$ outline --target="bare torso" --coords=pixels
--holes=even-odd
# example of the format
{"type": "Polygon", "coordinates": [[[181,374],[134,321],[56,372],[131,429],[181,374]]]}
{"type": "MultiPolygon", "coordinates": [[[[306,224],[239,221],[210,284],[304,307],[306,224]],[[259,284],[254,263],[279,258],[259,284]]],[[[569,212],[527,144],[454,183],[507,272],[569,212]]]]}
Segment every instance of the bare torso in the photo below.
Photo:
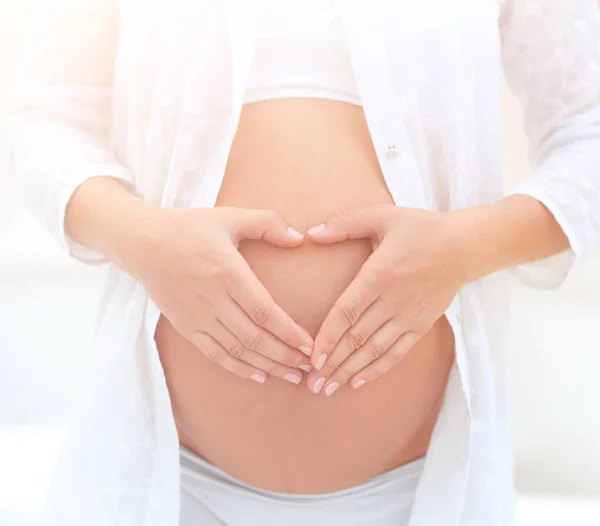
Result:
{"type": "MultiPolygon", "coordinates": [[[[155,337],[165,372],[181,442],[213,464],[248,484],[274,491],[296,493],[324,493],[350,487],[425,454],[437,415],[454,355],[454,339],[447,320],[442,317],[405,360],[381,378],[357,390],[344,386],[331,398],[310,393],[304,382],[297,386],[272,377],[263,385],[243,380],[208,361],[198,349],[181,337],[164,317],[160,318],[155,337]]],[[[216,206],[275,209],[280,212],[292,227],[302,231],[321,222],[337,210],[393,202],[382,175],[367,128],[362,108],[344,103],[310,99],[283,99],[245,105],[216,206]]],[[[367,239],[320,247],[307,241],[297,249],[276,248],[259,241],[243,241],[239,250],[275,300],[295,321],[315,336],[327,313],[372,251],[367,239]]]]}

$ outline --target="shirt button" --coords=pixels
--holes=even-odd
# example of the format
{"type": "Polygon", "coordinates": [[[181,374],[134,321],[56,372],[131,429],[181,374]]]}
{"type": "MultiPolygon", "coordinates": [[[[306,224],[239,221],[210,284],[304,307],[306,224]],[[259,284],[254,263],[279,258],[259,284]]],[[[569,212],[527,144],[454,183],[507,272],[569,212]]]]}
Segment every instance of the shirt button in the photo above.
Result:
{"type": "Polygon", "coordinates": [[[192,207],[195,196],[195,192],[191,189],[184,189],[181,193],[179,199],[179,206],[187,208],[188,207],[192,207]]]}
{"type": "Polygon", "coordinates": [[[389,154],[395,154],[395,153],[399,152],[399,150],[396,145],[392,142],[390,142],[387,147],[386,152],[389,154]]]}

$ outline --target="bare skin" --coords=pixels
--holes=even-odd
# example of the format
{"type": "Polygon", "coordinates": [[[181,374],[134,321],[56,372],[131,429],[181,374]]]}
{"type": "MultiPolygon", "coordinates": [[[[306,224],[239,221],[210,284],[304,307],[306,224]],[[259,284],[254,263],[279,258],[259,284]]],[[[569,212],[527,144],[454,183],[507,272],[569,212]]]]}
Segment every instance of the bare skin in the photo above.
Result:
{"type": "MultiPolygon", "coordinates": [[[[156,332],[156,339],[169,386],[181,441],[212,463],[245,482],[275,491],[310,493],[327,492],[349,487],[425,454],[453,356],[453,338],[445,319],[440,320],[408,360],[359,393],[347,387],[328,400],[312,395],[304,383],[296,385],[270,377],[261,387],[230,376],[208,361],[162,317],[156,332]]],[[[361,108],[336,102],[308,100],[279,100],[245,107],[216,206],[275,209],[297,230],[302,231],[340,209],[392,203],[375,155],[361,108]]],[[[368,240],[354,240],[326,247],[309,241],[293,249],[270,246],[261,241],[243,241],[238,249],[279,306],[314,338],[326,316],[373,250],[368,240]]]]}
{"type": "MultiPolygon", "coordinates": [[[[206,459],[249,484],[281,492],[323,493],[351,486],[424,454],[434,425],[454,355],[453,335],[441,308],[445,300],[432,296],[436,309],[428,311],[429,320],[419,326],[420,339],[401,360],[357,390],[350,383],[340,386],[333,396],[316,395],[310,389],[318,375],[311,371],[308,386],[302,369],[310,360],[297,349],[316,344],[321,326],[373,251],[372,233],[381,229],[367,213],[363,236],[338,220],[344,236],[358,238],[330,244],[309,236],[302,240],[286,237],[286,224],[301,232],[330,218],[341,210],[392,205],[360,108],[335,102],[285,99],[245,107],[215,210],[167,211],[134,198],[113,180],[98,177],[83,184],[70,201],[65,224],[68,235],[80,243],[98,251],[144,283],[163,313],[155,337],[165,371],[181,441],[206,459]],[[213,343],[195,339],[194,327],[206,325],[205,334],[211,335],[210,318],[229,319],[230,312],[214,299],[222,296],[215,289],[208,299],[214,308],[207,309],[198,299],[208,282],[204,268],[214,269],[219,260],[232,271],[221,284],[234,275],[248,284],[245,305],[254,330],[264,329],[278,340],[255,351],[270,364],[257,365],[257,354],[238,350],[233,357],[213,343]],[[253,305],[263,303],[271,315],[252,320],[253,305]],[[230,265],[237,248],[252,272],[248,274],[240,261],[230,265]],[[252,372],[264,374],[264,383],[248,381],[252,372]],[[271,209],[280,213],[267,217],[253,209],[271,209]],[[288,374],[304,375],[301,384],[293,384],[288,374]],[[213,247],[209,254],[197,247],[213,247]]],[[[413,226],[424,220],[441,233],[418,253],[445,254],[444,264],[457,272],[443,277],[445,294],[456,286],[456,274],[464,284],[501,269],[556,253],[568,247],[565,235],[545,207],[528,196],[514,196],[489,205],[444,214],[442,222],[414,215],[382,214],[381,220],[395,233],[398,220],[413,226]]],[[[413,262],[413,270],[403,275],[417,277],[434,264],[424,259],[413,262]]],[[[408,251],[412,248],[382,242],[374,250],[408,251]]],[[[405,290],[400,276],[394,276],[397,290],[405,290]]]]}

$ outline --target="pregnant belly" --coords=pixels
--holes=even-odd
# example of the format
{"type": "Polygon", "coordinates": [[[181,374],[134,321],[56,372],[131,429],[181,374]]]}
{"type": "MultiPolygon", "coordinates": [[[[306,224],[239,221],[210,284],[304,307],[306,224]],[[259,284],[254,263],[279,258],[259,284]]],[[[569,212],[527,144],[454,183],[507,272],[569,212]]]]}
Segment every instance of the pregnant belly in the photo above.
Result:
{"type": "MultiPolygon", "coordinates": [[[[331,398],[310,393],[304,382],[297,386],[271,377],[262,386],[236,377],[208,361],[200,351],[180,336],[163,316],[157,326],[155,338],[165,373],[181,442],[213,464],[248,484],[274,491],[294,493],[324,493],[350,487],[425,454],[454,356],[453,332],[443,317],[403,361],[387,374],[357,390],[343,386],[331,398]]],[[[329,101],[302,99],[287,99],[245,105],[216,205],[279,210],[291,226],[301,231],[324,221],[328,215],[341,209],[393,202],[381,173],[360,107],[329,101]]],[[[367,239],[326,246],[309,243],[294,249],[280,249],[258,241],[244,241],[239,250],[277,303],[314,337],[332,305],[354,277],[372,251],[367,239]]]]}

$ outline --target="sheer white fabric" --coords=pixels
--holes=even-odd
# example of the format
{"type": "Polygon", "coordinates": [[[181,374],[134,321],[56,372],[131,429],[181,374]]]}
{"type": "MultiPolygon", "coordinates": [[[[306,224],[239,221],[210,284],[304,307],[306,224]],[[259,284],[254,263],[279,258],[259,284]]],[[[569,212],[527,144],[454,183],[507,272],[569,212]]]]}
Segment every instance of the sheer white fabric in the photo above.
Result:
{"type": "MultiPolygon", "coordinates": [[[[397,204],[440,210],[468,207],[501,198],[499,84],[502,67],[525,108],[534,175],[512,191],[527,194],[543,202],[557,218],[571,242],[570,251],[515,270],[526,282],[539,287],[559,286],[578,260],[598,246],[600,234],[600,17],[594,0],[374,0],[338,2],[360,96],[384,176],[397,204]]],[[[57,241],[76,258],[95,264],[103,258],[67,240],[63,228],[65,206],[74,189],[88,178],[104,174],[120,178],[145,199],[168,207],[213,206],[244,100],[245,85],[252,60],[260,0],[51,0],[40,4],[38,23],[24,49],[22,76],[15,92],[12,169],[25,195],[57,241]]],[[[177,526],[179,505],[179,449],[167,390],[153,338],[159,311],[139,284],[111,264],[96,337],[97,364],[74,418],[48,499],[47,524],[59,526],[177,526]]],[[[506,525],[514,522],[511,454],[507,420],[505,333],[507,329],[506,275],[499,273],[465,286],[446,312],[455,334],[457,355],[416,496],[411,526],[506,525]]]]}

